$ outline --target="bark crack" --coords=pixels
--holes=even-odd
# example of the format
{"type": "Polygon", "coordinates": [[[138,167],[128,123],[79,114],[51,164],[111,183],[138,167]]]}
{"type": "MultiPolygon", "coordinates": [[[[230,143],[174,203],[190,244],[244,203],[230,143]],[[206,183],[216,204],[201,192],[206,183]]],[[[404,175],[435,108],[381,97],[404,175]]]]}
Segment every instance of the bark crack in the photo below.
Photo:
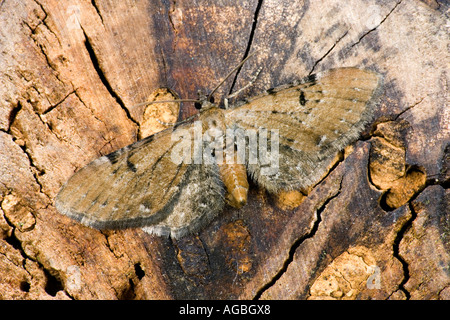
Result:
{"type": "Polygon", "coordinates": [[[167,63],[164,54],[163,50],[159,47],[160,51],[161,60],[163,68],[164,82],[162,83],[168,83],[168,75],[167,77],[168,72],[167,63]]]}
{"type": "Polygon", "coordinates": [[[398,287],[399,290],[403,292],[407,300],[409,300],[411,296],[404,286],[408,281],[410,279],[409,266],[408,262],[401,256],[400,251],[400,243],[404,237],[405,234],[410,228],[417,215],[410,200],[408,204],[411,213],[411,217],[406,221],[397,234],[394,240],[393,247],[393,256],[401,263],[403,271],[404,276],[398,287]]]}
{"type": "Polygon", "coordinates": [[[91,3],[92,5],[95,9],[97,13],[101,20],[102,24],[103,25],[104,25],[104,21],[99,8],[95,0],[91,0],[91,3]]]}
{"type": "MultiPolygon", "coordinates": [[[[241,61],[245,60],[248,56],[252,45],[256,29],[258,22],[259,15],[263,2],[263,0],[258,0],[258,3],[255,9],[253,18],[253,22],[251,28],[249,37],[247,42],[247,46],[244,52],[244,55],[241,61]]],[[[228,95],[230,95],[233,91],[238,77],[242,68],[242,66],[241,66],[236,70],[228,95]]]]}
{"type": "Polygon", "coordinates": [[[175,34],[178,34],[177,27],[176,29],[175,24],[173,20],[172,15],[174,14],[176,5],[176,1],[172,1],[170,5],[169,11],[168,14],[168,19],[171,26],[175,34]]]}
{"type": "Polygon", "coordinates": [[[62,290],[67,296],[73,299],[73,297],[68,293],[64,287],[64,283],[59,277],[55,270],[52,271],[51,269],[47,268],[37,259],[27,254],[25,250],[22,245],[22,243],[19,239],[15,234],[15,232],[18,228],[7,218],[5,213],[0,209],[0,212],[3,212],[4,219],[8,225],[12,228],[11,235],[4,239],[13,249],[17,250],[22,257],[22,261],[21,265],[16,264],[13,260],[9,259],[7,255],[3,254],[6,258],[14,264],[21,268],[29,275],[30,279],[24,279],[21,284],[21,290],[28,292],[32,284],[32,280],[34,276],[26,267],[26,260],[28,259],[37,263],[38,267],[42,270],[47,280],[43,288],[46,293],[54,297],[56,296],[57,292],[62,290]],[[23,288],[27,288],[26,290],[22,290],[23,288]]]}
{"type": "MultiPolygon", "coordinates": [[[[63,80],[60,79],[58,70],[56,66],[52,62],[46,51],[45,46],[39,42],[35,36],[37,27],[42,24],[54,36],[60,46],[62,45],[57,35],[49,26],[46,21],[48,14],[42,4],[35,0],[35,2],[41,9],[44,14],[44,16],[40,21],[34,29],[29,25],[27,21],[23,21],[23,25],[25,25],[30,31],[30,37],[39,51],[40,51],[44,58],[48,67],[52,70],[55,77],[61,84],[65,85],[63,80]]],[[[41,95],[37,87],[34,84],[33,88],[41,95]]],[[[48,102],[48,97],[43,96],[47,99],[48,102]]],[[[27,78],[22,75],[25,79],[27,78]]],[[[51,105],[50,101],[49,102],[51,105]]]]}
{"type": "Polygon", "coordinates": [[[397,119],[403,115],[403,114],[420,104],[421,104],[426,97],[421,98],[418,102],[417,102],[407,107],[396,115],[394,119],[395,120],[399,120],[397,119]]]}
{"type": "MultiPolygon", "coordinates": [[[[45,16],[41,19],[42,24],[54,35],[57,40],[59,44],[60,46],[61,44],[61,43],[57,35],[49,26],[46,21],[48,14],[43,5],[39,2],[35,0],[33,1],[40,7],[43,12],[45,16]]],[[[33,31],[34,34],[35,30],[36,29],[33,29],[29,28],[33,31]]]]}
{"type": "Polygon", "coordinates": [[[18,114],[22,108],[22,103],[19,101],[12,109],[9,115],[8,127],[6,131],[6,133],[10,134],[10,135],[14,136],[11,132],[11,127],[15,120],[18,114]]]}
{"type": "Polygon", "coordinates": [[[288,256],[280,270],[272,277],[272,279],[259,289],[253,299],[255,300],[259,300],[263,293],[275,284],[282,276],[287,270],[290,264],[294,260],[294,256],[298,248],[303,244],[305,240],[312,238],[316,233],[322,220],[322,212],[326,209],[327,205],[341,193],[343,178],[341,178],[340,184],[338,189],[335,194],[332,195],[324,201],[324,202],[316,211],[316,218],[311,229],[307,234],[303,235],[294,241],[289,251],[288,256]]]}
{"type": "MultiPolygon", "coordinates": [[[[43,191],[43,185],[39,180],[39,176],[45,175],[45,169],[40,168],[36,163],[35,165],[33,158],[28,149],[27,145],[27,141],[25,139],[23,145],[16,142],[17,137],[11,129],[16,119],[17,115],[21,110],[23,106],[19,100],[16,107],[14,107],[10,114],[9,119],[9,125],[8,129],[6,133],[12,136],[14,141],[22,150],[28,159],[30,169],[35,181],[39,187],[39,193],[46,196],[50,201],[51,197],[43,191]]],[[[35,113],[39,119],[48,129],[48,124],[42,120],[41,116],[36,112],[35,113]]],[[[51,130],[49,131],[54,133],[51,130]]]]}
{"type": "Polygon", "coordinates": [[[40,115],[45,115],[52,111],[52,110],[56,108],[61,104],[71,95],[75,93],[75,90],[74,90],[70,92],[65,96],[58,102],[56,104],[52,105],[46,110],[40,115]]]}
{"type": "MultiPolygon", "coordinates": [[[[43,187],[38,178],[38,175],[43,175],[45,172],[45,170],[39,169],[34,163],[31,154],[27,151],[26,140],[23,145],[16,143],[22,150],[28,159],[30,168],[32,169],[31,171],[36,182],[39,187],[39,192],[46,195],[49,198],[43,191],[43,187]]],[[[11,127],[13,124],[19,111],[22,109],[22,105],[19,100],[16,107],[13,110],[10,115],[10,120],[9,127],[7,133],[13,137],[15,137],[15,135],[11,131],[11,127]]],[[[15,141],[15,139],[12,140],[15,141]]]]}
{"type": "Polygon", "coordinates": [[[410,279],[409,264],[406,259],[401,256],[400,249],[400,244],[403,239],[405,235],[411,228],[413,223],[417,217],[417,212],[416,212],[412,203],[428,186],[433,185],[442,185],[432,180],[427,180],[425,186],[419,191],[413,195],[407,204],[412,216],[407,220],[398,232],[394,240],[393,247],[393,255],[402,265],[404,277],[397,288],[404,293],[408,301],[411,297],[410,293],[406,290],[405,285],[410,279]]]}
{"type": "Polygon", "coordinates": [[[41,169],[40,169],[35,165],[32,157],[27,148],[26,143],[22,146],[18,144],[28,159],[30,166],[32,169],[31,171],[33,175],[35,181],[39,187],[39,191],[40,193],[45,195],[49,200],[50,198],[48,195],[43,192],[43,186],[38,177],[41,175],[45,174],[45,170],[41,169]]]}
{"type": "Polygon", "coordinates": [[[394,6],[388,13],[380,22],[378,25],[364,33],[358,40],[358,41],[351,45],[350,48],[352,48],[360,43],[362,40],[364,38],[371,33],[377,29],[391,14],[403,0],[399,0],[394,6]]]}
{"type": "Polygon", "coordinates": [[[325,54],[316,61],[308,75],[311,75],[314,71],[317,65],[327,56],[331,53],[331,52],[342,39],[348,34],[348,29],[342,36],[338,38],[335,42],[325,54]]]}
{"type": "Polygon", "coordinates": [[[126,107],[124,103],[118,94],[114,90],[112,86],[109,82],[101,67],[101,65],[90,40],[86,32],[82,26],[80,26],[83,32],[85,39],[85,46],[91,60],[91,62],[100,79],[102,83],[109,93],[116,101],[124,111],[129,119],[136,125],[138,126],[138,122],[132,117],[130,111],[126,107]]]}

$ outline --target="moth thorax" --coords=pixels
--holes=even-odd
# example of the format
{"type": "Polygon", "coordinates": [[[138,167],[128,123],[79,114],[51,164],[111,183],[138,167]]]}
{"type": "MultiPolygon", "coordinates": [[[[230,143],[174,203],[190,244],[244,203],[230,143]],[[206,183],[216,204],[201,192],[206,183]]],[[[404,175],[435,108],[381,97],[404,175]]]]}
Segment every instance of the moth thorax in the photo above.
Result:
{"type": "Polygon", "coordinates": [[[240,208],[247,203],[247,194],[249,186],[247,179],[247,175],[245,166],[243,164],[239,164],[219,164],[219,171],[222,179],[227,190],[227,200],[228,204],[236,208],[240,208]]]}
{"type": "Polygon", "coordinates": [[[202,108],[201,115],[201,120],[203,124],[203,130],[207,130],[211,129],[213,130],[217,130],[223,134],[224,134],[226,130],[224,114],[222,110],[216,107],[212,107],[204,111],[202,108]]]}

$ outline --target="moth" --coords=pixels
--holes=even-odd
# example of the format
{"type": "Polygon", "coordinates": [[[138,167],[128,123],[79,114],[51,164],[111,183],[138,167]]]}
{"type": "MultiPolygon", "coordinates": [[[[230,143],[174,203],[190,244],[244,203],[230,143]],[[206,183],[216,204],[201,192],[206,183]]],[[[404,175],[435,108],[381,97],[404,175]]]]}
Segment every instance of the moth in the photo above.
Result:
{"type": "Polygon", "coordinates": [[[271,193],[276,193],[282,190],[300,190],[316,182],[327,171],[326,166],[338,152],[358,138],[366,124],[371,121],[374,109],[382,88],[382,76],[375,72],[353,68],[339,68],[312,75],[290,84],[270,89],[259,95],[223,110],[205,97],[200,102],[200,110],[195,121],[184,121],[91,162],[74,174],[62,187],[55,200],[56,208],[62,213],[90,227],[101,229],[114,229],[140,227],[149,233],[176,238],[198,232],[215,218],[223,209],[226,203],[238,208],[247,202],[248,177],[271,193]],[[263,129],[270,132],[265,141],[267,149],[275,149],[276,170],[267,170],[267,162],[252,151],[262,147],[264,140],[241,137],[246,144],[237,144],[237,140],[243,132],[256,132],[261,135],[263,129]],[[218,153],[206,148],[209,161],[195,161],[199,149],[210,146],[213,142],[228,150],[242,153],[241,161],[237,161],[236,153],[231,157],[232,161],[218,160],[218,153]],[[236,138],[229,141],[224,138],[226,133],[236,138]]]}

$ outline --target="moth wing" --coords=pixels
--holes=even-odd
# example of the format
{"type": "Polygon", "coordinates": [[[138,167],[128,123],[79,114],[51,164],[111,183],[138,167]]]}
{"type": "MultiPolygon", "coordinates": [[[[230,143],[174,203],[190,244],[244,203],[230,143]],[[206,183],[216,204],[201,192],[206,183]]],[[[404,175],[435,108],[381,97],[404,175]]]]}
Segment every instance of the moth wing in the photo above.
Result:
{"type": "Polygon", "coordinates": [[[220,177],[217,164],[206,165],[204,164],[194,164],[189,166],[186,178],[182,183],[181,190],[176,201],[171,209],[171,213],[163,220],[156,224],[147,226],[143,228],[145,232],[162,236],[170,236],[175,239],[180,238],[186,235],[195,233],[208,224],[221,212],[224,206],[225,202],[224,198],[225,190],[223,183],[220,177]]]}
{"type": "Polygon", "coordinates": [[[55,205],[60,212],[89,226],[100,229],[135,227],[139,227],[158,223],[170,215],[182,196],[186,194],[188,187],[195,195],[198,200],[207,201],[196,193],[204,191],[208,186],[193,188],[189,185],[196,170],[193,166],[185,161],[174,162],[171,155],[173,149],[178,146],[182,139],[172,140],[172,134],[189,133],[192,138],[193,124],[184,124],[179,126],[175,130],[169,129],[162,131],[93,161],[74,174],[62,188],[56,198],[55,205]]]}
{"type": "Polygon", "coordinates": [[[276,192],[281,189],[286,190],[307,188],[318,181],[327,169],[327,164],[331,162],[337,152],[358,138],[365,125],[372,119],[373,109],[381,90],[382,78],[378,73],[352,68],[340,68],[310,76],[291,85],[278,87],[241,104],[235,108],[226,111],[225,116],[227,127],[237,130],[266,128],[267,130],[276,129],[279,135],[279,167],[277,172],[272,174],[262,174],[262,163],[251,164],[247,163],[247,167],[251,176],[259,183],[271,192],[276,192]]]}

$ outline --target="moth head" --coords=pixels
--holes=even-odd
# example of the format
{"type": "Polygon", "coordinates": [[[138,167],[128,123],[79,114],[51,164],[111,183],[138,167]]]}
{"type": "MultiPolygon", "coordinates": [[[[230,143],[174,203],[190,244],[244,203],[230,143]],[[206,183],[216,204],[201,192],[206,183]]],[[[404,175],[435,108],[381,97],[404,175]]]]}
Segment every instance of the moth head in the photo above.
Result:
{"type": "Polygon", "coordinates": [[[198,93],[198,98],[197,102],[194,103],[195,108],[198,110],[205,111],[211,109],[211,108],[216,106],[214,103],[214,98],[210,95],[203,94],[200,90],[198,93]]]}

